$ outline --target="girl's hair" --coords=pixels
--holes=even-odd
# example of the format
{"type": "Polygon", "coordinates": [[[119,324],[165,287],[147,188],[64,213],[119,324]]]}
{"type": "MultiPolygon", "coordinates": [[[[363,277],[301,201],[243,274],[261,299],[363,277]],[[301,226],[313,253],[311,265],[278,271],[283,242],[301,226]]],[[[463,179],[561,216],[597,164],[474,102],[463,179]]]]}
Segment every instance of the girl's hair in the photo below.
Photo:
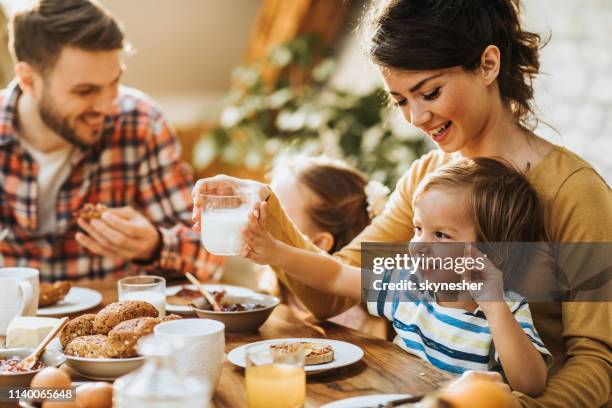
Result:
{"type": "Polygon", "coordinates": [[[325,157],[314,157],[298,156],[282,161],[274,168],[272,175],[279,174],[289,171],[296,175],[297,181],[312,191],[318,198],[316,202],[307,209],[308,216],[314,226],[333,235],[335,243],[329,253],[335,252],[344,247],[370,223],[370,219],[367,209],[367,198],[364,190],[367,183],[366,177],[361,173],[340,160],[336,160],[325,157]]]}
{"type": "Polygon", "coordinates": [[[497,80],[502,100],[508,105],[521,126],[532,129],[537,122],[532,120],[533,112],[532,102],[533,94],[532,80],[539,71],[539,61],[540,35],[522,30],[519,18],[519,0],[383,0],[375,3],[362,22],[362,29],[365,36],[367,53],[374,63],[385,67],[402,70],[434,70],[459,66],[471,71],[479,67],[482,54],[487,46],[494,45],[499,48],[501,56],[500,70],[497,80]]]}
{"type": "Polygon", "coordinates": [[[476,233],[476,241],[481,242],[538,242],[544,240],[543,210],[536,192],[523,174],[500,160],[488,158],[464,158],[452,162],[441,167],[424,178],[418,186],[413,198],[414,203],[418,202],[423,193],[434,188],[443,188],[458,189],[469,192],[467,205],[476,233]]]}

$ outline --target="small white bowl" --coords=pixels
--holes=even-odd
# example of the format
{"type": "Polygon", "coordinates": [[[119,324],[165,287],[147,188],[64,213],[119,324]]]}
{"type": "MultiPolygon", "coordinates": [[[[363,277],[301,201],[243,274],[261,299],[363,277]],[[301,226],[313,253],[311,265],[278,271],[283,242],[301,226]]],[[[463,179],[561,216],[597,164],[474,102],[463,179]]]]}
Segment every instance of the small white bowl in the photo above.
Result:
{"type": "MultiPolygon", "coordinates": [[[[40,369],[21,373],[4,373],[0,374],[0,387],[28,387],[33,377],[40,369]]],[[[57,367],[64,363],[65,359],[62,353],[55,349],[51,348],[47,348],[40,358],[48,367],[57,367]]],[[[35,349],[23,348],[13,348],[11,349],[4,349],[0,350],[0,359],[9,359],[15,357],[22,359],[30,355],[35,349]]]]}

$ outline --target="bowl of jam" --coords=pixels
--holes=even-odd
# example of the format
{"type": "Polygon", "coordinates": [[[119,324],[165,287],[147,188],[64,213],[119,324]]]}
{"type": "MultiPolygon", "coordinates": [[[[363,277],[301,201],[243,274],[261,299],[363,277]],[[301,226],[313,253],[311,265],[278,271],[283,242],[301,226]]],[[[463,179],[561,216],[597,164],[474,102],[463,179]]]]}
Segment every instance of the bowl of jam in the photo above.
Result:
{"type": "Polygon", "coordinates": [[[239,296],[229,295],[223,292],[213,293],[219,305],[221,310],[215,311],[209,303],[202,299],[189,305],[199,318],[213,319],[224,323],[226,333],[232,333],[253,332],[258,330],[268,318],[274,309],[281,302],[278,298],[270,295],[260,294],[256,294],[245,296],[239,296]]]}
{"type": "Polygon", "coordinates": [[[44,352],[39,360],[31,370],[23,370],[19,368],[18,363],[23,359],[30,355],[34,350],[29,348],[15,348],[11,349],[0,349],[0,387],[28,387],[33,376],[39,371],[46,367],[58,367],[65,361],[65,357],[57,350],[49,348],[44,352]]]}

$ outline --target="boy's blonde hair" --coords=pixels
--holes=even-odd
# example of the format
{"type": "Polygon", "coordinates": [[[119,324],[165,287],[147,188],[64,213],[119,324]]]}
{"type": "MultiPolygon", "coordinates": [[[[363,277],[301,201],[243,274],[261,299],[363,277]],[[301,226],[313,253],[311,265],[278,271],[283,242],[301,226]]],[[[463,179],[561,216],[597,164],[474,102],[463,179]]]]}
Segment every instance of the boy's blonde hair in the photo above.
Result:
{"type": "Polygon", "coordinates": [[[435,188],[450,189],[459,189],[469,192],[466,207],[470,213],[476,233],[477,241],[482,242],[538,242],[545,239],[542,208],[537,194],[524,175],[508,164],[500,160],[488,158],[464,158],[452,162],[427,175],[418,186],[413,197],[413,205],[417,203],[423,193],[435,188]]]}

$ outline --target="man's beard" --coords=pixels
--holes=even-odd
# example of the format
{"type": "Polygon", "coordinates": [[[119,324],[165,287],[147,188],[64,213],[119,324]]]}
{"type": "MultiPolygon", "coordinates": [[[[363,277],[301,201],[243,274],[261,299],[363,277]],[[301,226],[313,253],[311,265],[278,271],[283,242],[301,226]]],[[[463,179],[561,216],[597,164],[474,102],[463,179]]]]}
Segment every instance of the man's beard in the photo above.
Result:
{"type": "Polygon", "coordinates": [[[44,124],[58,135],[68,142],[82,149],[87,149],[90,145],[79,138],[74,128],[70,125],[67,117],[62,117],[54,108],[54,102],[48,95],[46,91],[44,91],[39,106],[39,114],[44,124]]]}

